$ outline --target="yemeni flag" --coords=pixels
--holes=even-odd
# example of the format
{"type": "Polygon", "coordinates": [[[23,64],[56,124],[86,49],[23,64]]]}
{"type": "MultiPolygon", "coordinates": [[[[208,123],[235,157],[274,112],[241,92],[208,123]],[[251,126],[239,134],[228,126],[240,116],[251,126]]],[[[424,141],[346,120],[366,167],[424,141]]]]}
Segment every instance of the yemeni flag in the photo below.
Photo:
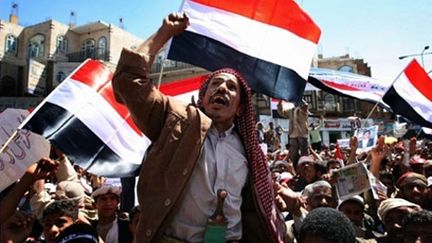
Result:
{"type": "Polygon", "coordinates": [[[333,70],[322,68],[311,68],[310,74],[308,82],[314,86],[329,93],[366,101],[374,103],[380,102],[381,105],[383,105],[381,101],[384,94],[388,87],[383,85],[379,81],[367,76],[352,73],[333,70]]]}
{"type": "Polygon", "coordinates": [[[383,98],[383,101],[391,107],[395,113],[400,115],[421,126],[432,128],[432,80],[418,62],[414,58],[405,69],[395,81],[383,98]]]}
{"type": "Polygon", "coordinates": [[[189,16],[190,26],[182,34],[173,38],[168,53],[168,58],[192,64],[212,71],[226,67],[237,69],[244,75],[250,86],[255,91],[273,97],[295,102],[301,100],[314,53],[322,31],[305,12],[292,0],[246,0],[232,1],[210,0],[185,0],[181,9],[189,16]]]}
{"type": "Polygon", "coordinates": [[[135,125],[126,107],[116,102],[111,84],[112,74],[108,68],[100,62],[92,60],[86,60],[45,99],[41,103],[21,125],[21,128],[30,130],[43,136],[64,153],[75,163],[92,173],[103,176],[112,177],[120,177],[131,176],[139,167],[145,152],[151,141],[145,137],[135,125]]]}
{"type": "MultiPolygon", "coordinates": [[[[133,175],[140,166],[145,153],[151,142],[135,125],[126,107],[116,102],[111,84],[112,73],[104,64],[93,60],[86,60],[43,101],[19,127],[30,130],[45,137],[56,147],[62,151],[75,163],[95,174],[108,177],[124,177],[133,175]]],[[[206,75],[180,80],[162,85],[160,89],[166,95],[174,96],[185,103],[190,103],[192,94],[197,98],[199,88],[206,75]]]]}

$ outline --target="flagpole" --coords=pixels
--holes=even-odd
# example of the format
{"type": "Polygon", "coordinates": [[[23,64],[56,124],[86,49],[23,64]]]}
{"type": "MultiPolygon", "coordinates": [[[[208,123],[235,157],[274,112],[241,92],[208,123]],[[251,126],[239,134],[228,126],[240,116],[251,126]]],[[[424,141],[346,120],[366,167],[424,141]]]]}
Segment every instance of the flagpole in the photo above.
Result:
{"type": "Polygon", "coordinates": [[[164,57],[161,62],[161,68],[158,79],[157,86],[158,91],[160,88],[162,78],[164,67],[165,57],[164,57]]]}
{"type": "Polygon", "coordinates": [[[380,102],[382,102],[383,98],[385,95],[393,85],[399,78],[404,72],[406,68],[406,66],[396,77],[391,83],[388,87],[386,91],[385,91],[383,96],[377,101],[371,110],[368,115],[365,119],[369,119],[380,102]]]}
{"type": "Polygon", "coordinates": [[[3,153],[3,152],[12,140],[16,138],[19,135],[18,132],[20,129],[16,129],[18,130],[15,130],[11,136],[9,138],[2,146],[0,150],[0,154],[3,153]]]}

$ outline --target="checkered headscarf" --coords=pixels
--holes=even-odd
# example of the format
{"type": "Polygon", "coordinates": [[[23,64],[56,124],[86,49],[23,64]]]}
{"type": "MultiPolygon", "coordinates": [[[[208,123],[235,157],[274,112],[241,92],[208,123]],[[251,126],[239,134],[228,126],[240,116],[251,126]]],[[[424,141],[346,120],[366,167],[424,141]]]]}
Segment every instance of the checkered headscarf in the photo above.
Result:
{"type": "Polygon", "coordinates": [[[210,80],[216,75],[220,73],[226,73],[234,75],[239,82],[241,91],[241,103],[244,107],[243,114],[237,117],[234,122],[238,131],[246,152],[246,156],[248,160],[252,178],[252,187],[258,200],[259,212],[266,223],[267,230],[272,233],[273,241],[277,243],[281,241],[276,228],[275,223],[277,219],[275,212],[273,190],[269,173],[270,173],[267,165],[265,156],[260,147],[255,129],[256,120],[255,113],[252,102],[252,92],[242,75],[236,70],[228,68],[224,68],[216,71],[210,74],[200,87],[197,105],[202,109],[202,102],[210,80]]]}

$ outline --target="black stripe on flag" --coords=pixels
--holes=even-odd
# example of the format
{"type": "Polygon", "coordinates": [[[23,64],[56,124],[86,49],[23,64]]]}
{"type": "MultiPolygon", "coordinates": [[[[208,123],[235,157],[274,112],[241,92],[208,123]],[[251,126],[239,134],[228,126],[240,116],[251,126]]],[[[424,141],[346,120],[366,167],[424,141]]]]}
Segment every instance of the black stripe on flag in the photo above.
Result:
{"type": "Polygon", "coordinates": [[[139,165],[130,163],[122,160],[122,158],[113,151],[94,133],[82,122],[71,113],[59,106],[52,103],[46,102],[33,116],[26,124],[23,128],[41,135],[51,142],[57,148],[67,155],[72,161],[90,172],[101,176],[112,177],[125,177],[134,175],[139,168],[139,165]]]}
{"type": "Polygon", "coordinates": [[[416,112],[407,101],[400,96],[399,95],[396,91],[393,86],[392,86],[384,96],[383,101],[391,107],[394,113],[398,114],[403,116],[412,122],[422,126],[432,128],[432,123],[429,122],[416,112]]]}
{"type": "Polygon", "coordinates": [[[216,40],[194,33],[186,31],[180,35],[173,38],[168,56],[169,59],[181,61],[213,71],[223,68],[232,68],[241,72],[252,89],[257,92],[262,93],[275,98],[282,99],[294,102],[301,100],[306,85],[306,81],[294,71],[276,64],[253,57],[240,52],[216,40]]]}

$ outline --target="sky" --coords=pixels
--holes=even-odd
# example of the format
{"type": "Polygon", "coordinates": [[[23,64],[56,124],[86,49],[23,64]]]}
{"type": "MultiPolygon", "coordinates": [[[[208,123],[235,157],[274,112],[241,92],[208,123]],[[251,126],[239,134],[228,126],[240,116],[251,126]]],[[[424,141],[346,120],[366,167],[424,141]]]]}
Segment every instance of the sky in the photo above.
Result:
{"type": "MultiPolygon", "coordinates": [[[[410,58],[399,60],[398,56],[418,54],[417,59],[421,65],[420,54],[426,45],[431,47],[423,55],[425,71],[432,71],[432,54],[432,41],[432,0],[296,0],[314,20],[321,27],[322,35],[316,52],[326,57],[341,56],[347,54],[356,58],[362,58],[371,67],[372,77],[386,83],[391,83],[409,62],[410,58]]],[[[21,25],[27,26],[39,23],[49,19],[54,19],[60,22],[69,23],[71,10],[75,12],[77,25],[81,25],[100,20],[109,23],[118,25],[121,17],[126,30],[144,39],[154,32],[160,25],[164,16],[171,12],[179,10],[182,0],[159,0],[155,1],[143,0],[128,0],[124,1],[106,0],[13,0],[0,0],[0,19],[7,20],[11,11],[12,2],[18,4],[18,13],[21,25]]]]}

